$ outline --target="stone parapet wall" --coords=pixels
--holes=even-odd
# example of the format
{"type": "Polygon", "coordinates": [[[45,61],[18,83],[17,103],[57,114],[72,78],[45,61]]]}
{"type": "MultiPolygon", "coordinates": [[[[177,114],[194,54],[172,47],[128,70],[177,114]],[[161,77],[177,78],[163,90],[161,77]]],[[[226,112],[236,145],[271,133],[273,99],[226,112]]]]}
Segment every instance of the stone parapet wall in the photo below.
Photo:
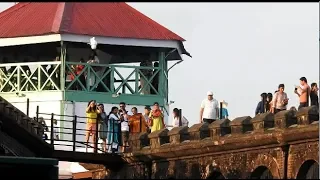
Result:
{"type": "Polygon", "coordinates": [[[253,172],[261,167],[267,168],[271,173],[274,178],[295,178],[300,167],[308,158],[318,162],[318,148],[319,128],[318,124],[319,116],[319,110],[314,106],[303,108],[299,112],[291,111],[283,111],[276,114],[268,113],[260,114],[252,118],[249,116],[240,117],[231,121],[227,119],[215,121],[211,124],[203,123],[194,125],[190,127],[177,127],[170,130],[165,129],[148,134],[144,133],[133,135],[130,142],[133,151],[124,155],[124,157],[129,164],[118,172],[109,173],[108,177],[143,178],[206,178],[213,175],[228,178],[246,178],[253,176],[253,172]]]}

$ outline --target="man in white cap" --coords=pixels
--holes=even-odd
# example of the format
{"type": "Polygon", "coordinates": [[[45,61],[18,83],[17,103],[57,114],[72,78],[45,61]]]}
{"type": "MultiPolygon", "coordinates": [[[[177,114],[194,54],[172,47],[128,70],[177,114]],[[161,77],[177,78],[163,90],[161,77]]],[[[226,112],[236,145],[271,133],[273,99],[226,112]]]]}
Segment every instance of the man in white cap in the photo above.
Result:
{"type": "Polygon", "coordinates": [[[202,101],[200,111],[200,123],[204,122],[211,123],[218,119],[219,111],[218,103],[219,104],[217,100],[213,98],[213,94],[210,90],[208,93],[207,91],[207,98],[202,101]]]}

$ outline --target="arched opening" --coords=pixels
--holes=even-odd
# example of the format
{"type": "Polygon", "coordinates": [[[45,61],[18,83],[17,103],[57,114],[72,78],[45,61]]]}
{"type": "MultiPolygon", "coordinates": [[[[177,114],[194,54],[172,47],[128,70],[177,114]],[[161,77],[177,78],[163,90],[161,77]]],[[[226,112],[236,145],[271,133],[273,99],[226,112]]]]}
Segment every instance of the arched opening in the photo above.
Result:
{"type": "Polygon", "coordinates": [[[267,167],[263,166],[260,166],[254,170],[251,175],[250,179],[273,179],[273,176],[271,172],[267,167]]]}
{"type": "Polygon", "coordinates": [[[304,162],[299,169],[296,179],[319,179],[319,165],[316,161],[312,160],[308,160],[304,162]]]}
{"type": "Polygon", "coordinates": [[[222,173],[218,171],[214,171],[210,174],[211,175],[206,178],[207,179],[225,179],[225,178],[222,174],[222,173]]]}

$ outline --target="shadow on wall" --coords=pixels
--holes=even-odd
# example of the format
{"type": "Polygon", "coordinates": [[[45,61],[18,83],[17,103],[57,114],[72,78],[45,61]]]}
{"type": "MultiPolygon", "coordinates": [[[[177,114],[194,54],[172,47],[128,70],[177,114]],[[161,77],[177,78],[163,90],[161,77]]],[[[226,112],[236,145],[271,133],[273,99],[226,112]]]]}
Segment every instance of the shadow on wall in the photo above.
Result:
{"type": "Polygon", "coordinates": [[[225,178],[222,174],[222,173],[218,171],[214,171],[205,179],[225,179],[225,178]]]}
{"type": "Polygon", "coordinates": [[[298,173],[296,179],[319,179],[319,165],[316,161],[312,160],[308,160],[304,162],[300,168],[298,173]]]}
{"type": "Polygon", "coordinates": [[[273,176],[271,172],[268,168],[264,166],[259,166],[261,167],[256,168],[252,173],[250,177],[250,179],[273,179],[273,176]]]}

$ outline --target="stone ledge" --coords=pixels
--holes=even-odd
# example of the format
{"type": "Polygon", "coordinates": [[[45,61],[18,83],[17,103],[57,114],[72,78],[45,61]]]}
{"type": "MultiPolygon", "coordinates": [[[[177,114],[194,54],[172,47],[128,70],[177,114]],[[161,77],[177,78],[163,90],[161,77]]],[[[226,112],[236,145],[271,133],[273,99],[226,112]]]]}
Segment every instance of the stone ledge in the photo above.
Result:
{"type": "Polygon", "coordinates": [[[195,141],[203,139],[210,136],[209,129],[209,124],[207,123],[198,123],[200,124],[195,124],[191,127],[188,129],[189,135],[189,139],[195,141]]]}
{"type": "Polygon", "coordinates": [[[228,119],[221,119],[223,120],[218,120],[209,125],[210,133],[210,137],[215,140],[215,139],[219,139],[219,137],[224,136],[231,133],[231,129],[230,122],[232,122],[228,119]]]}
{"type": "Polygon", "coordinates": [[[251,119],[251,121],[253,125],[253,131],[256,132],[262,132],[266,129],[275,127],[274,126],[274,115],[273,113],[267,112],[268,113],[259,114],[255,116],[255,117],[251,119]]]}
{"type": "Polygon", "coordinates": [[[181,126],[183,127],[176,127],[172,129],[168,132],[168,136],[170,136],[169,141],[169,142],[173,144],[177,144],[183,142],[183,141],[188,139],[189,137],[188,129],[190,129],[186,126],[181,126]]]}
{"type": "Polygon", "coordinates": [[[235,134],[234,135],[238,134],[242,134],[248,131],[252,131],[253,127],[252,126],[252,121],[251,123],[252,118],[249,116],[242,116],[244,117],[240,117],[236,118],[230,122],[231,130],[231,134],[235,134]]]}
{"type": "Polygon", "coordinates": [[[319,119],[319,111],[318,107],[314,106],[308,106],[310,107],[305,107],[300,109],[297,113],[297,124],[302,125],[308,125],[312,123],[314,121],[318,121],[319,119]]]}

